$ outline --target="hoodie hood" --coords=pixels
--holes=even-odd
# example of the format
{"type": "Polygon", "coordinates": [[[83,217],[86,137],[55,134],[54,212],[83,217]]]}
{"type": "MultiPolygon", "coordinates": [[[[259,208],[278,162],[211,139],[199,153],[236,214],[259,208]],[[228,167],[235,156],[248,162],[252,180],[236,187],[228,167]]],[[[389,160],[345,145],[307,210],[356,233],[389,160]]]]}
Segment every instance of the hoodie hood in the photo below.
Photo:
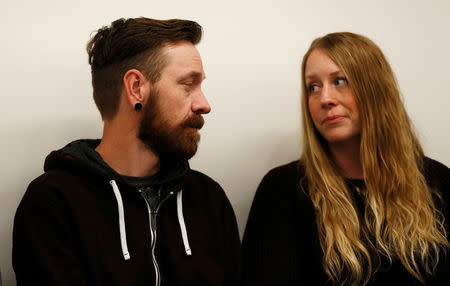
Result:
{"type": "MultiPolygon", "coordinates": [[[[104,178],[108,181],[113,180],[128,184],[124,178],[106,163],[95,149],[100,143],[101,139],[81,139],[70,143],[61,149],[51,152],[47,157],[44,164],[44,171],[48,171],[52,169],[69,169],[74,172],[85,172],[104,178]]],[[[183,177],[189,170],[189,165],[187,161],[179,160],[178,161],[161,158],[161,170],[157,173],[154,184],[164,184],[170,182],[177,181],[183,177]]]]}
{"type": "MultiPolygon", "coordinates": [[[[129,260],[131,257],[128,248],[125,221],[125,212],[121,194],[117,182],[130,185],[124,177],[111,168],[94,149],[100,144],[100,140],[82,139],[70,143],[61,149],[50,153],[45,160],[44,169],[46,172],[52,169],[65,169],[71,172],[82,173],[95,176],[103,179],[110,184],[116,200],[119,220],[118,220],[122,253],[125,260],[129,260]]],[[[160,191],[165,192],[164,196],[167,197],[174,193],[167,186],[172,186],[180,182],[189,169],[188,161],[175,161],[161,158],[161,168],[152,181],[152,186],[158,186],[160,191]],[[164,184],[167,187],[163,188],[164,184]]],[[[189,244],[183,213],[182,198],[182,188],[177,193],[177,213],[182,239],[185,249],[186,255],[191,255],[191,250],[189,244]]],[[[151,209],[150,205],[151,199],[143,193],[155,193],[143,190],[139,190],[146,201],[148,209],[150,225],[152,220],[156,219],[156,216],[152,219],[152,213],[156,213],[159,207],[162,202],[158,200],[156,209],[151,209]]],[[[156,239],[156,231],[151,229],[152,239],[156,239]]]]}

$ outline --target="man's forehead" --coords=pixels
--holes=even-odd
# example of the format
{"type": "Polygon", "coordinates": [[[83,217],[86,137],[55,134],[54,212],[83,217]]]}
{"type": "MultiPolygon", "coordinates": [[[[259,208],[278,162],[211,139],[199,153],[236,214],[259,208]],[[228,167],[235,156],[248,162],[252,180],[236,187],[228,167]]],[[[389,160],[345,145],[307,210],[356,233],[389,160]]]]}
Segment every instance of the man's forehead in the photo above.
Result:
{"type": "Polygon", "coordinates": [[[200,55],[198,51],[192,43],[183,41],[178,43],[172,44],[167,46],[165,52],[166,59],[167,63],[162,73],[168,72],[178,74],[178,75],[183,74],[186,76],[198,77],[205,78],[205,74],[203,68],[202,61],[200,55]]]}

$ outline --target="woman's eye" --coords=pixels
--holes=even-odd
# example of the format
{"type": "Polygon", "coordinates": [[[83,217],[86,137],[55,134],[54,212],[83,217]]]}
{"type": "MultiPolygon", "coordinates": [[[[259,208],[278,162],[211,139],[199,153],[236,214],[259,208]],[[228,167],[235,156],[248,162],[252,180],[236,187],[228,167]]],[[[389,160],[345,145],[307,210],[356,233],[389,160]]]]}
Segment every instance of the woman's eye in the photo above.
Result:
{"type": "Polygon", "coordinates": [[[345,78],[338,78],[335,80],[335,84],[339,86],[342,85],[347,84],[347,79],[345,78]]]}
{"type": "Polygon", "coordinates": [[[309,92],[312,93],[316,92],[319,88],[317,85],[310,85],[309,88],[309,92]]]}

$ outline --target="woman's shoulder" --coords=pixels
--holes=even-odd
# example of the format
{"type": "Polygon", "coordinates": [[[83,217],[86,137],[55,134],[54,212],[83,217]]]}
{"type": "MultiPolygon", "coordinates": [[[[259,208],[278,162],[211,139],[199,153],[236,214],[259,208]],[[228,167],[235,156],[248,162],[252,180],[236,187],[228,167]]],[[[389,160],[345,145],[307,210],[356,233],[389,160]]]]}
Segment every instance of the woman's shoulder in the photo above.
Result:
{"type": "MultiPolygon", "coordinates": [[[[429,187],[437,194],[436,201],[439,207],[443,212],[444,216],[447,217],[447,220],[450,220],[450,169],[445,165],[431,158],[425,157],[423,161],[423,173],[429,187]]],[[[447,226],[450,227],[450,225],[447,226]]]]}
{"type": "Polygon", "coordinates": [[[258,188],[258,192],[268,195],[270,194],[278,196],[282,194],[298,194],[301,189],[300,184],[302,181],[306,181],[304,174],[305,174],[305,168],[299,160],[296,160],[289,163],[278,166],[272,169],[266,173],[261,182],[258,188]]]}
{"type": "MultiPolygon", "coordinates": [[[[442,188],[446,189],[445,191],[449,192],[448,188],[450,187],[450,169],[445,165],[435,160],[428,157],[424,157],[423,164],[423,170],[425,178],[430,186],[435,188],[442,189],[442,188]]],[[[440,190],[443,191],[445,190],[440,190]]]]}
{"type": "Polygon", "coordinates": [[[424,161],[423,159],[425,169],[429,169],[435,171],[447,173],[447,174],[450,173],[450,169],[444,164],[436,160],[429,157],[424,157],[424,161]]]}
{"type": "Polygon", "coordinates": [[[289,163],[278,166],[272,169],[264,176],[263,181],[275,182],[284,181],[294,181],[298,182],[302,177],[303,179],[305,173],[303,164],[298,160],[296,160],[289,163]]]}

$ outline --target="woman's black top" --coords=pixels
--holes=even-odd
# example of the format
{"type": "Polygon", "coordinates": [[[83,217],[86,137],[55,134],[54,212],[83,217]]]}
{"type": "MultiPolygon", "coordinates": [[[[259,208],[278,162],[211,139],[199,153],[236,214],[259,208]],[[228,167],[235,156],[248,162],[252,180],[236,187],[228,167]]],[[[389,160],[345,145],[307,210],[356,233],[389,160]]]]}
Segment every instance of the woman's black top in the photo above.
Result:
{"type": "MultiPolygon", "coordinates": [[[[323,254],[320,245],[315,216],[315,209],[306,192],[301,190],[300,181],[304,176],[305,169],[299,162],[295,161],[271,170],[263,179],[256,192],[247,223],[243,240],[244,268],[244,286],[253,285],[263,286],[268,285],[286,286],[291,285],[299,286],[304,285],[333,285],[324,271],[322,264],[323,254]]],[[[444,215],[448,238],[450,238],[449,228],[450,214],[450,169],[444,165],[432,159],[424,158],[424,175],[430,187],[439,191],[442,199],[436,198],[436,204],[444,215]]],[[[380,268],[372,277],[368,285],[405,285],[410,286],[423,284],[408,272],[402,265],[399,260],[394,259],[391,265],[387,259],[381,258],[380,268]]],[[[447,250],[447,255],[441,251],[438,265],[433,275],[423,274],[425,281],[425,285],[450,285],[450,250],[447,250]]],[[[364,202],[359,195],[359,191],[364,188],[364,180],[347,180],[354,197],[358,211],[364,210],[364,202]]],[[[306,183],[302,183],[303,188],[307,188],[306,183]]]]}

